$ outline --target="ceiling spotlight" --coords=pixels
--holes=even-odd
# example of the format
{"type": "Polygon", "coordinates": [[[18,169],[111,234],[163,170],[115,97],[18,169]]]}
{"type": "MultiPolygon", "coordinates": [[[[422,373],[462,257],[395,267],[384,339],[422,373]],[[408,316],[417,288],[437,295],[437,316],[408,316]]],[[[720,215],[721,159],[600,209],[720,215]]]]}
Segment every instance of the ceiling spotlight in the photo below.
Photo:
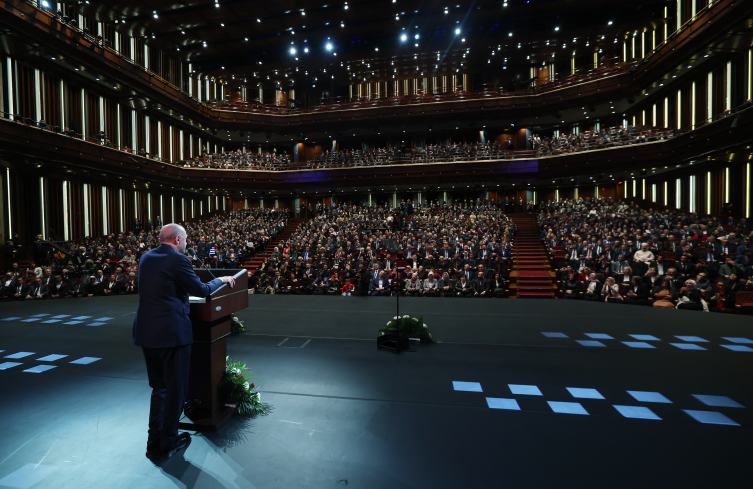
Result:
{"type": "Polygon", "coordinates": [[[609,20],[608,25],[612,25],[613,23],[614,22],[610,21],[609,20]]]}
{"type": "Polygon", "coordinates": [[[401,41],[406,41],[407,39],[407,37],[404,33],[401,37],[401,41]]]}
{"type": "Polygon", "coordinates": [[[461,31],[458,27],[455,31],[456,36],[457,35],[460,34],[461,31]]]}
{"type": "Polygon", "coordinates": [[[559,27],[555,27],[555,31],[559,31],[559,27]]]}
{"type": "Polygon", "coordinates": [[[158,18],[158,15],[156,11],[154,11],[153,16],[155,19],[158,18]]]}
{"type": "Polygon", "coordinates": [[[295,48],[291,48],[290,50],[290,54],[294,54],[296,53],[296,49],[295,48]]]}
{"type": "Polygon", "coordinates": [[[417,34],[413,37],[415,37],[415,39],[419,39],[419,34],[417,34]]]}
{"type": "Polygon", "coordinates": [[[327,43],[326,48],[329,52],[330,51],[334,48],[333,47],[331,43],[327,43]]]}
{"type": "Polygon", "coordinates": [[[304,52],[307,53],[309,52],[309,50],[306,46],[306,48],[304,48],[304,52]]]}

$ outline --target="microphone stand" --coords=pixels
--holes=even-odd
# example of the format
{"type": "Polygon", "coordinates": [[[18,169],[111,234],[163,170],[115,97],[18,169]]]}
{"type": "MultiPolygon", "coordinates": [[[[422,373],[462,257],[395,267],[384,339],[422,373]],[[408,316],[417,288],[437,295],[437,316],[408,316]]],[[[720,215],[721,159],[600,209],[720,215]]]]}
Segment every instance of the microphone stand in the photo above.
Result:
{"type": "MultiPolygon", "coordinates": [[[[214,279],[218,279],[217,278],[206,265],[202,260],[197,260],[200,262],[201,266],[200,268],[207,270],[214,279]]],[[[185,251],[187,251],[189,255],[199,258],[197,254],[193,248],[189,248],[185,251]]]]}

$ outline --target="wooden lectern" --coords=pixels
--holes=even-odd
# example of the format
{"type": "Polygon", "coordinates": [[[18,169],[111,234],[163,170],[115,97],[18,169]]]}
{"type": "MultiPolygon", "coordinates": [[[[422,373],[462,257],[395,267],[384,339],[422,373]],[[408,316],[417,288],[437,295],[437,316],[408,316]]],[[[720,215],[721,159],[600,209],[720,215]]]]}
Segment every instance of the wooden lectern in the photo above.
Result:
{"type": "Polygon", "coordinates": [[[180,428],[185,430],[216,431],[232,414],[235,408],[225,406],[219,395],[218,387],[225,371],[227,351],[227,338],[231,333],[231,314],[248,307],[248,279],[246,270],[226,269],[195,269],[197,276],[204,282],[212,281],[213,277],[235,276],[235,286],[231,289],[226,283],[207,298],[190,297],[190,316],[193,326],[193,340],[187,400],[198,400],[197,404],[187,417],[192,422],[180,422],[180,428]]]}

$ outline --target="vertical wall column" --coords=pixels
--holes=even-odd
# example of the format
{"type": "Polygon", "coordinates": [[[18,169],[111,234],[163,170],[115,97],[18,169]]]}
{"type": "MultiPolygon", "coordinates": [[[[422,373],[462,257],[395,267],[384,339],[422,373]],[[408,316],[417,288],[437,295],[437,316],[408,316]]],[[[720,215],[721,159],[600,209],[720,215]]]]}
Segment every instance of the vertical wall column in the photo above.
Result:
{"type": "Polygon", "coordinates": [[[145,116],[145,150],[147,154],[151,156],[152,154],[151,148],[150,145],[150,118],[149,116],[145,116]]]}
{"type": "Polygon", "coordinates": [[[161,161],[163,160],[162,143],[162,126],[161,121],[157,121],[157,154],[161,161]]]}
{"type": "Polygon", "coordinates": [[[135,153],[138,149],[137,128],[137,114],[134,108],[131,111],[131,121],[132,143],[132,148],[135,153]]]}
{"type": "Polygon", "coordinates": [[[8,89],[7,110],[10,115],[15,113],[14,107],[14,103],[15,93],[13,79],[13,62],[10,57],[6,58],[7,68],[7,85],[8,89]]]}
{"type": "Polygon", "coordinates": [[[36,122],[44,118],[42,99],[41,76],[39,69],[34,69],[34,83],[36,108],[36,122]]]}
{"type": "Polygon", "coordinates": [[[85,139],[87,135],[86,106],[86,92],[82,87],[81,92],[81,120],[82,122],[80,130],[83,138],[85,139]]]}

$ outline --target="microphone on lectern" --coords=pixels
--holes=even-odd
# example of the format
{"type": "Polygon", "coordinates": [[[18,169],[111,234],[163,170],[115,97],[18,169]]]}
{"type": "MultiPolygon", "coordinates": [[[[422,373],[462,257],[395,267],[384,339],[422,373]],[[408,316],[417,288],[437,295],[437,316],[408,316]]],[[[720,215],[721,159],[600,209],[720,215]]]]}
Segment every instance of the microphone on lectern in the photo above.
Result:
{"type": "MultiPolygon", "coordinates": [[[[203,268],[208,271],[213,278],[217,279],[217,278],[206,265],[203,261],[199,260],[198,260],[201,264],[201,268],[203,268]]],[[[192,248],[187,248],[186,251],[189,255],[193,257],[197,257],[196,251],[192,248]]]]}

